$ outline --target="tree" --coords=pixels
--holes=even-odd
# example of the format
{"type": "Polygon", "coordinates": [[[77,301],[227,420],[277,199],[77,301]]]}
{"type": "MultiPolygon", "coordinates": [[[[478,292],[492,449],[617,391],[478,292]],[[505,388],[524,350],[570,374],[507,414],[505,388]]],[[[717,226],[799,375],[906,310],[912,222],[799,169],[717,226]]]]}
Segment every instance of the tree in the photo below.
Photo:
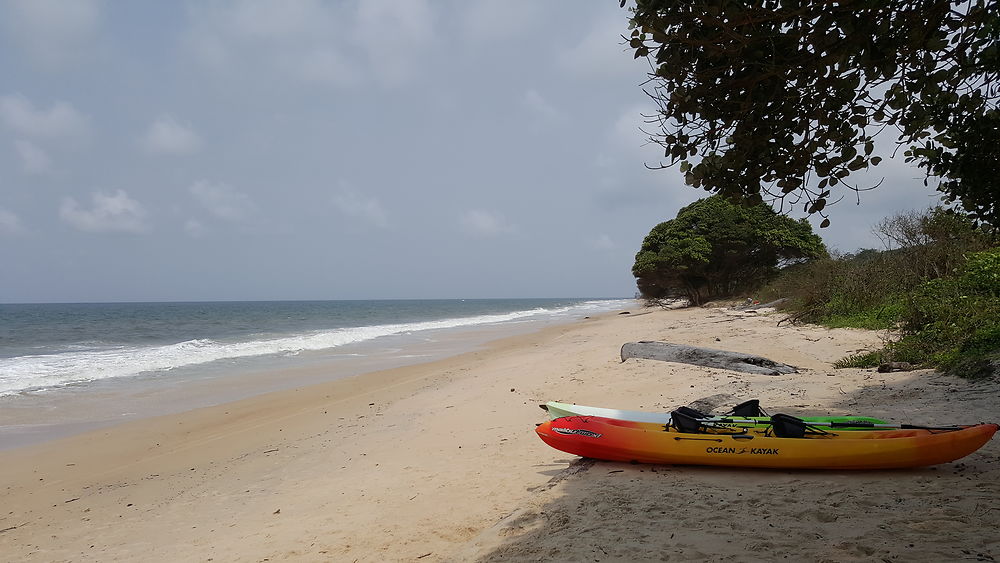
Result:
{"type": "Polygon", "coordinates": [[[937,207],[921,212],[901,212],[882,220],[873,227],[873,234],[882,241],[885,248],[900,255],[900,259],[908,265],[906,269],[915,279],[924,280],[951,275],[965,262],[967,253],[985,250],[995,245],[997,239],[994,230],[976,226],[969,217],[948,209],[937,207]]]}
{"type": "Polygon", "coordinates": [[[825,207],[851,190],[867,189],[848,182],[851,173],[877,165],[883,158],[875,154],[874,136],[890,126],[898,129],[897,145],[906,146],[905,157],[925,169],[928,178],[941,178],[937,188],[948,202],[958,202],[975,220],[1000,224],[1000,0],[899,0],[822,2],[809,0],[638,0],[632,9],[630,44],[636,58],[647,57],[652,65],[648,92],[660,109],[650,120],[660,128],[651,138],[665,149],[665,168],[678,164],[689,185],[754,205],[765,198],[787,204],[805,203],[804,210],[824,217],[821,227],[829,225],[825,207]]]}
{"type": "Polygon", "coordinates": [[[763,203],[750,207],[736,206],[721,196],[713,196],[693,203],[681,209],[676,218],[656,225],[645,238],[635,260],[633,272],[642,296],[653,298],[683,296],[698,305],[711,298],[732,295],[740,291],[754,288],[770,280],[778,271],[778,267],[804,260],[826,256],[828,251],[805,219],[797,221],[776,213],[771,207],[763,203]]]}

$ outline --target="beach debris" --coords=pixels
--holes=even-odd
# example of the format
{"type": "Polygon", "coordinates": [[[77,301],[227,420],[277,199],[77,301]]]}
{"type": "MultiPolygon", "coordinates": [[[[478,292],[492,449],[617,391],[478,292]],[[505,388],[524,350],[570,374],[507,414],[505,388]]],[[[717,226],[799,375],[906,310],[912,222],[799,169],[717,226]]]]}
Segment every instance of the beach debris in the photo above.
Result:
{"type": "Polygon", "coordinates": [[[703,412],[709,413],[714,411],[723,405],[734,405],[741,401],[735,395],[724,393],[717,394],[700,398],[691,402],[686,407],[703,412]]]}
{"type": "Polygon", "coordinates": [[[621,349],[621,358],[622,362],[632,358],[647,359],[696,365],[742,372],[769,375],[780,375],[798,372],[795,367],[781,363],[756,355],[699,347],[675,344],[659,341],[626,342],[621,349]]]}
{"type": "Polygon", "coordinates": [[[911,371],[915,369],[915,366],[907,362],[888,362],[880,365],[877,369],[878,372],[885,373],[899,371],[911,371]]]}

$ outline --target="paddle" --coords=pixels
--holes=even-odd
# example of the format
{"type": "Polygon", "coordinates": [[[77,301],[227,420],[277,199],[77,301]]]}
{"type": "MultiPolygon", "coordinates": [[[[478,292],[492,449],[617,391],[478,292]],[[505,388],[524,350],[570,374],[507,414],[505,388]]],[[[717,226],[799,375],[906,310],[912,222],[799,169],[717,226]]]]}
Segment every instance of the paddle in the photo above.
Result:
{"type": "Polygon", "coordinates": [[[914,429],[937,430],[958,430],[963,427],[954,425],[941,427],[909,424],[875,423],[861,420],[837,422],[829,421],[805,421],[789,415],[777,414],[772,416],[770,421],[764,420],[741,419],[729,417],[713,417],[695,420],[701,423],[708,425],[715,423],[730,424],[745,424],[750,425],[773,424],[774,419],[780,417],[785,422],[800,423],[809,426],[836,428],[860,428],[883,429],[914,429]]]}

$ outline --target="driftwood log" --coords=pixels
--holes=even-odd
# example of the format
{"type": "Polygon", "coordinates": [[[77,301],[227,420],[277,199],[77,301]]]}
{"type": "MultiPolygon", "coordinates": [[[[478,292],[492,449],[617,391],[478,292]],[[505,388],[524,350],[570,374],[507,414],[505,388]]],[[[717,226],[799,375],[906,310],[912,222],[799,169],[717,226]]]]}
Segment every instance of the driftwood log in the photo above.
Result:
{"type": "Polygon", "coordinates": [[[760,356],[714,349],[651,341],[640,341],[623,344],[621,351],[621,358],[623,362],[631,358],[638,358],[690,364],[750,373],[769,375],[778,375],[798,372],[795,367],[780,363],[760,356]]]}
{"type": "MultiPolygon", "coordinates": [[[[713,413],[723,405],[730,405],[734,406],[741,401],[733,394],[720,393],[695,400],[687,404],[687,407],[706,413],[713,413]]],[[[729,410],[727,409],[719,409],[722,410],[729,410]]]]}

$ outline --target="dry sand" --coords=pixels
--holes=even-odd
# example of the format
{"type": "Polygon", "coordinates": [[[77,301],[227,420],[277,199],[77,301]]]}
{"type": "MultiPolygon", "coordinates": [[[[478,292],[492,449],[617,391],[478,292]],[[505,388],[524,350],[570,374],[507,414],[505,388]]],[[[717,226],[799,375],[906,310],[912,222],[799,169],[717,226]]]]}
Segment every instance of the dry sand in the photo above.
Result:
{"type": "Polygon", "coordinates": [[[439,361],[127,424],[40,445],[0,452],[0,559],[7,561],[834,561],[992,561],[1000,556],[1000,440],[959,462],[930,468],[883,472],[773,471],[586,462],[545,446],[531,430],[545,415],[536,405],[550,399],[628,409],[667,409],[712,395],[760,399],[766,408],[792,414],[867,414],[897,421],[933,424],[997,421],[1000,382],[970,382],[926,371],[882,374],[866,370],[833,370],[833,360],[879,344],[877,333],[775,325],[781,316],[714,308],[611,315],[496,342],[489,349],[439,361]],[[755,353],[802,368],[801,373],[782,376],[753,375],[647,360],[618,361],[619,346],[633,340],[659,340],[755,353]]]}

